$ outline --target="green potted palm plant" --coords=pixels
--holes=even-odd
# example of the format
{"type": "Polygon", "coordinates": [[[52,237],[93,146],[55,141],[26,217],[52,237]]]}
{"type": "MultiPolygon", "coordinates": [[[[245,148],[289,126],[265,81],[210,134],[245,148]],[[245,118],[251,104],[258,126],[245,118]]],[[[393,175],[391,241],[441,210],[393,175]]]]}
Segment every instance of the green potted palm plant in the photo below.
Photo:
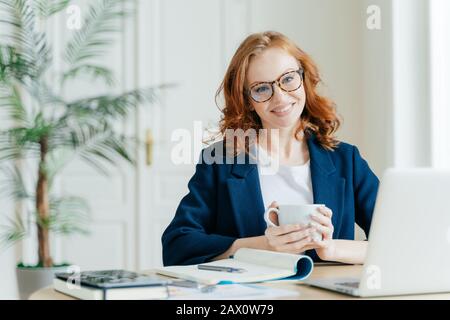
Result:
{"type": "Polygon", "coordinates": [[[25,299],[33,290],[49,284],[56,269],[51,254],[50,233],[66,234],[86,232],[89,219],[89,209],[84,200],[74,196],[58,196],[52,188],[54,179],[71,160],[80,159],[93,166],[103,174],[107,174],[111,168],[125,162],[133,163],[132,155],[133,145],[129,138],[116,129],[142,102],[153,102],[155,98],[155,88],[138,89],[118,94],[106,94],[69,100],[62,94],[70,89],[69,84],[83,75],[113,87],[115,83],[112,70],[97,63],[114,39],[114,34],[120,31],[118,22],[125,14],[122,0],[101,0],[89,2],[90,6],[84,15],[80,29],[71,31],[71,36],[61,53],[64,62],[62,70],[55,69],[49,37],[45,30],[46,23],[51,16],[64,13],[69,0],[0,0],[0,141],[0,196],[10,198],[22,210],[15,212],[0,212],[10,223],[2,225],[0,243],[9,246],[30,235],[31,225],[37,230],[38,264],[34,266],[17,265],[17,273],[20,297],[25,299]]]}

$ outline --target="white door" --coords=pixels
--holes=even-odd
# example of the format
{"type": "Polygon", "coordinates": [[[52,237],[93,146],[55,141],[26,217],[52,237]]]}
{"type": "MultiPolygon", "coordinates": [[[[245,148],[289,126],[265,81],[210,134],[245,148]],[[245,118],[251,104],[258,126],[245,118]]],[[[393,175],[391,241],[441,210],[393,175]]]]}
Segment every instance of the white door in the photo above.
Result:
{"type": "MultiPolygon", "coordinates": [[[[83,197],[87,200],[91,209],[92,220],[89,226],[90,235],[80,235],[55,239],[53,254],[56,262],[68,262],[78,265],[82,270],[114,268],[136,269],[136,252],[137,240],[135,230],[138,222],[136,218],[136,170],[128,165],[124,165],[117,169],[111,168],[109,176],[103,176],[89,166],[78,161],[69,165],[57,182],[58,192],[65,195],[71,195],[83,197]]],[[[99,63],[113,69],[118,86],[113,90],[117,93],[133,89],[135,84],[134,49],[134,21],[131,17],[122,22],[122,31],[115,37],[115,41],[111,48],[99,63]]],[[[82,81],[71,84],[64,94],[68,97],[76,98],[99,95],[103,93],[111,93],[111,89],[96,83],[88,81],[82,81]]],[[[74,11],[67,11],[66,16],[62,15],[54,23],[54,30],[55,52],[61,52],[60,48],[73,33],[67,26],[67,18],[74,11]]],[[[126,123],[118,124],[121,131],[129,135],[136,135],[134,117],[126,123]]],[[[90,1],[76,1],[72,4],[79,5],[81,21],[83,21],[90,1]]],[[[63,66],[55,53],[56,64],[63,66]]]]}

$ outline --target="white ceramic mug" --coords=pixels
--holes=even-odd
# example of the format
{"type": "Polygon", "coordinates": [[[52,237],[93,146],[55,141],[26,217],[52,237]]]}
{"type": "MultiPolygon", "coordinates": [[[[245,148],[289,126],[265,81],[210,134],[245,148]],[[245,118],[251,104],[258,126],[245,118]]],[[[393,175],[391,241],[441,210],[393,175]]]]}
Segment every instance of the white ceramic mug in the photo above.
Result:
{"type": "MultiPolygon", "coordinates": [[[[324,207],[324,204],[307,204],[303,205],[279,205],[278,208],[270,208],[264,213],[264,218],[268,226],[276,226],[280,225],[293,224],[302,224],[307,225],[311,223],[311,219],[310,215],[315,212],[316,212],[319,207],[324,207]],[[278,216],[278,225],[275,224],[270,218],[270,213],[275,212],[278,216]]],[[[322,240],[322,236],[320,232],[317,232],[313,237],[313,239],[318,241],[322,240]]]]}

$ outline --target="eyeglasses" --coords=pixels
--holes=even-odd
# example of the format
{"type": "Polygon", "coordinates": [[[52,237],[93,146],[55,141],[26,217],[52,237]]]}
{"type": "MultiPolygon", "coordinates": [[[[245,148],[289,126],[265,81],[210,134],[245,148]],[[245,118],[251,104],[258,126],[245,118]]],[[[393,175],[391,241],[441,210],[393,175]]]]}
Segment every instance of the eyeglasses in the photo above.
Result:
{"type": "Polygon", "coordinates": [[[256,102],[260,103],[265,102],[271,99],[274,93],[274,89],[273,85],[276,83],[279,87],[281,89],[286,92],[291,92],[296,90],[300,88],[302,84],[303,80],[303,69],[297,69],[299,70],[291,71],[287,72],[280,76],[277,80],[270,82],[260,82],[253,85],[249,88],[248,93],[251,98],[256,102]]]}

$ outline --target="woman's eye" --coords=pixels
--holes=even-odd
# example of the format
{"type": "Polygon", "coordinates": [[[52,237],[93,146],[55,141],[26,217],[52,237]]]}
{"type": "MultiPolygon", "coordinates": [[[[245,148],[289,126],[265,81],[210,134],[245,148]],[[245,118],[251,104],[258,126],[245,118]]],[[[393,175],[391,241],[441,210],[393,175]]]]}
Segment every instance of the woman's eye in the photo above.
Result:
{"type": "Polygon", "coordinates": [[[288,76],[282,79],[282,83],[287,84],[285,83],[290,83],[294,78],[293,76],[288,76]]]}
{"type": "Polygon", "coordinates": [[[267,92],[270,89],[266,86],[259,86],[261,87],[257,87],[255,90],[255,92],[259,94],[267,92]]]}

